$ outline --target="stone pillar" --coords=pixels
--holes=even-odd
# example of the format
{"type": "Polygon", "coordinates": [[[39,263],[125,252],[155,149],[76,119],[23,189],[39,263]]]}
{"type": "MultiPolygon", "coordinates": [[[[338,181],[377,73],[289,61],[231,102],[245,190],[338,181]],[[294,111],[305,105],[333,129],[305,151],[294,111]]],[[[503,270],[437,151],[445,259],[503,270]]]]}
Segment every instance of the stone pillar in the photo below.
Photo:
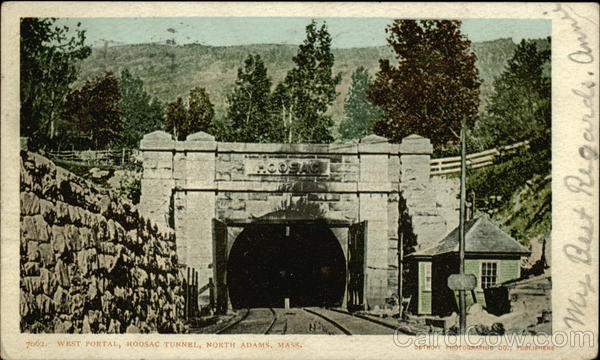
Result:
{"type": "Polygon", "coordinates": [[[414,182],[421,183],[429,183],[430,177],[430,160],[433,149],[429,139],[413,134],[402,139],[399,149],[401,157],[401,182],[404,183],[414,182]]]}
{"type": "Polygon", "coordinates": [[[417,250],[429,247],[441,240],[446,231],[446,225],[444,219],[438,214],[435,196],[430,180],[430,160],[433,149],[430,140],[414,134],[403,139],[399,147],[400,159],[400,191],[408,212],[409,219],[405,219],[412,225],[411,233],[407,236],[416,236],[417,250]]]}
{"type": "MultiPolygon", "coordinates": [[[[185,203],[182,216],[178,218],[181,222],[177,232],[178,238],[178,243],[184,247],[186,265],[192,267],[198,271],[198,280],[199,286],[204,286],[213,275],[212,265],[213,257],[212,219],[215,218],[216,202],[215,168],[217,144],[213,136],[202,132],[187,135],[186,141],[178,143],[178,152],[183,158],[175,164],[182,169],[176,169],[175,173],[181,176],[177,181],[177,192],[183,192],[185,199],[185,203]]],[[[200,297],[201,304],[207,304],[209,300],[207,292],[200,297]]]]}
{"type": "Polygon", "coordinates": [[[385,138],[372,135],[361,139],[358,149],[360,164],[360,174],[358,187],[359,195],[359,221],[368,221],[367,246],[367,302],[370,308],[384,305],[388,290],[388,229],[389,225],[388,218],[388,197],[391,186],[389,179],[389,154],[391,146],[385,138]]]}
{"type": "Polygon", "coordinates": [[[143,174],[141,182],[141,195],[139,208],[143,217],[151,220],[161,226],[170,226],[170,210],[172,193],[174,188],[173,169],[173,152],[175,147],[175,143],[170,134],[163,131],[155,131],[144,136],[140,144],[140,148],[143,158],[143,174]]]}

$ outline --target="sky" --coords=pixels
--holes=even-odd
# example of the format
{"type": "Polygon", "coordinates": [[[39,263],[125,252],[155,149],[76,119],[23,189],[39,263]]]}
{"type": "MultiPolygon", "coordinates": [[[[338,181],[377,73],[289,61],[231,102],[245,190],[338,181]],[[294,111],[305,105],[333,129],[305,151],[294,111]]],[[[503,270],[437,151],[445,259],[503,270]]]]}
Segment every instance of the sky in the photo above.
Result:
{"type": "MultiPolygon", "coordinates": [[[[304,39],[306,26],[312,18],[293,17],[283,18],[270,17],[258,18],[223,17],[203,18],[199,17],[175,18],[60,18],[57,23],[74,27],[79,21],[86,30],[87,43],[92,46],[101,46],[105,40],[110,40],[110,45],[146,43],[164,43],[169,39],[174,39],[177,44],[196,43],[214,46],[225,46],[268,43],[273,44],[300,44],[304,39]]],[[[524,38],[541,38],[551,35],[551,21],[540,19],[463,19],[462,31],[473,42],[493,40],[500,38],[511,38],[517,42],[524,38]]],[[[326,20],[332,39],[332,47],[339,48],[378,46],[386,45],[385,27],[394,20],[385,18],[315,18],[319,21],[326,20]]]]}

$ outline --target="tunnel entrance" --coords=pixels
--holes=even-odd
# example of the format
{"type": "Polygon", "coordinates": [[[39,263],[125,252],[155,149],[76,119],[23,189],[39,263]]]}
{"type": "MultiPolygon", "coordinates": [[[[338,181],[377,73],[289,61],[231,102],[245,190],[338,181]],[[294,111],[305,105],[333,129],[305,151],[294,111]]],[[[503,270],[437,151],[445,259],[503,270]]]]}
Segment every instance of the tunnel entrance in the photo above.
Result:
{"type": "Polygon", "coordinates": [[[333,233],[328,227],[321,225],[270,225],[254,224],[246,227],[238,236],[231,249],[227,265],[227,280],[229,296],[233,308],[258,307],[284,307],[284,298],[289,298],[291,307],[316,306],[342,306],[346,284],[346,263],[343,251],[333,233]]]}

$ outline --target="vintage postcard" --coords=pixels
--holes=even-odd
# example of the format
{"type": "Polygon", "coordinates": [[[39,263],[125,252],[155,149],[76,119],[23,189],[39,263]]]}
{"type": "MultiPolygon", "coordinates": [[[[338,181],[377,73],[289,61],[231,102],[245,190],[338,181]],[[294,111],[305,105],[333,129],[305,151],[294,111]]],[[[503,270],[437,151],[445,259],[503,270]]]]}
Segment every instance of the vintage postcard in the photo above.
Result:
{"type": "Polygon", "coordinates": [[[594,3],[298,3],[7,2],[2,4],[1,239],[1,358],[6,359],[374,359],[395,358],[592,359],[598,355],[598,121],[599,5],[594,3]]]}

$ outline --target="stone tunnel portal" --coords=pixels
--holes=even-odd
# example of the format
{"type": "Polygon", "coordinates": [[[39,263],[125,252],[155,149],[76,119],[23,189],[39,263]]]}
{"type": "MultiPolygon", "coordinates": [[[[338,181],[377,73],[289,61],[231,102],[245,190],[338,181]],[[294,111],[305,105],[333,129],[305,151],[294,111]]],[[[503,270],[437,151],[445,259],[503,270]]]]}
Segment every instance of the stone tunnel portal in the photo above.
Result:
{"type": "Polygon", "coordinates": [[[384,306],[399,293],[399,245],[404,238],[411,239],[422,248],[445,234],[445,221],[437,212],[434,193],[430,180],[430,159],[432,148],[430,141],[417,135],[408,136],[399,144],[389,143],[386,138],[370,135],[357,142],[325,144],[270,144],[217,142],[213,136],[202,132],[191,134],[183,141],[174,140],[170,134],[159,131],[145,135],[140,144],[143,160],[143,171],[140,210],[144,217],[175,230],[177,255],[180,264],[197,271],[199,284],[214,284],[212,292],[206,291],[198,297],[202,306],[213,306],[217,312],[226,312],[228,306],[269,305],[280,306],[284,298],[289,296],[292,306],[341,304],[348,307],[369,308],[384,306]],[[329,226],[299,227],[293,222],[256,226],[255,220],[282,209],[301,211],[303,219],[328,219],[339,223],[329,226]],[[399,223],[405,224],[401,233],[399,223]]]}
{"type": "Polygon", "coordinates": [[[233,308],[260,307],[284,307],[284,298],[290,298],[290,307],[315,306],[341,306],[346,288],[346,262],[342,248],[332,231],[324,225],[271,225],[255,224],[245,228],[236,239],[230,251],[227,268],[227,282],[230,301],[233,308]]]}

